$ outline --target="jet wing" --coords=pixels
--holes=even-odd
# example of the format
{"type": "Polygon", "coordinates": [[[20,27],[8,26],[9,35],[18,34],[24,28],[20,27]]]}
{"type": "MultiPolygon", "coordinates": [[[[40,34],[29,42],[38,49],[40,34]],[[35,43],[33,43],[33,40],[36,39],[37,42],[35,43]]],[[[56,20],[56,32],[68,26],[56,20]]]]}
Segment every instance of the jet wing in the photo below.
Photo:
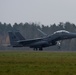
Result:
{"type": "Polygon", "coordinates": [[[32,39],[24,40],[16,41],[20,44],[25,44],[25,45],[29,44],[42,40],[42,38],[35,38],[37,39],[32,39]]]}

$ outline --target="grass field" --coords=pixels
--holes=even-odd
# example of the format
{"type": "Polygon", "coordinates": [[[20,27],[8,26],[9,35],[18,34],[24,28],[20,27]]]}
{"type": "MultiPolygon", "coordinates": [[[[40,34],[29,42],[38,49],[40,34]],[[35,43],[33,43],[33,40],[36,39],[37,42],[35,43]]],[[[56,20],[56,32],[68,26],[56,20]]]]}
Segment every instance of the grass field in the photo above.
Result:
{"type": "Polygon", "coordinates": [[[5,51],[7,52],[0,52],[0,75],[76,75],[76,52],[29,52],[23,51],[25,52],[19,51],[20,52],[16,51],[11,51],[13,52],[9,51],[5,51]]]}

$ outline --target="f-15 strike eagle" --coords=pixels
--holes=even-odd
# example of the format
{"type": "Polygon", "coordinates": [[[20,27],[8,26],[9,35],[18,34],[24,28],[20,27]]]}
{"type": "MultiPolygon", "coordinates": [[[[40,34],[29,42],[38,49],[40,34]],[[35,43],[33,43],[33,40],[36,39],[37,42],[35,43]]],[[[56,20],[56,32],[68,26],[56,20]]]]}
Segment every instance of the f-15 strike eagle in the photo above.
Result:
{"type": "MultiPolygon", "coordinates": [[[[51,46],[56,45],[58,41],[68,39],[76,38],[76,33],[74,33],[64,30],[60,30],[58,31],[57,31],[50,35],[45,36],[47,35],[44,36],[46,37],[32,39],[26,39],[19,33],[21,32],[9,32],[10,43],[12,47],[29,47],[34,49],[35,50],[43,50],[43,48],[51,46]]],[[[39,30],[41,33],[45,34],[45,33],[39,30]]]]}

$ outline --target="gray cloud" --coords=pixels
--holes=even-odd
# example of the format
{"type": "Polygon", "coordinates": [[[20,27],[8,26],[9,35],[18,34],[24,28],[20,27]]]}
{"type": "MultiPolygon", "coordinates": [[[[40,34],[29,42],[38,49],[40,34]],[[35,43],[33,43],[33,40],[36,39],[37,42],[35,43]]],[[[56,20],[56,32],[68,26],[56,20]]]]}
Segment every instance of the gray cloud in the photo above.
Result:
{"type": "Polygon", "coordinates": [[[23,23],[28,22],[41,22],[41,23],[46,25],[49,24],[55,23],[64,22],[68,21],[76,24],[76,7],[75,9],[76,5],[76,0],[0,0],[0,21],[3,22],[10,23],[12,24],[16,22],[18,23],[23,22],[23,23]]]}

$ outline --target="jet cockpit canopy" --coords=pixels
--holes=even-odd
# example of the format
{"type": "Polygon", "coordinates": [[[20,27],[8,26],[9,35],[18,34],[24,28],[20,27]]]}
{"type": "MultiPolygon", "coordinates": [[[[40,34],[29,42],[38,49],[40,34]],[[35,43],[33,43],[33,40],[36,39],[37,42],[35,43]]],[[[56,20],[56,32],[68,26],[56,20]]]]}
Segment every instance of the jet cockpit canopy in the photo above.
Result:
{"type": "Polygon", "coordinates": [[[60,30],[55,32],[54,33],[54,34],[59,33],[69,33],[69,31],[64,30],[60,30]]]}

